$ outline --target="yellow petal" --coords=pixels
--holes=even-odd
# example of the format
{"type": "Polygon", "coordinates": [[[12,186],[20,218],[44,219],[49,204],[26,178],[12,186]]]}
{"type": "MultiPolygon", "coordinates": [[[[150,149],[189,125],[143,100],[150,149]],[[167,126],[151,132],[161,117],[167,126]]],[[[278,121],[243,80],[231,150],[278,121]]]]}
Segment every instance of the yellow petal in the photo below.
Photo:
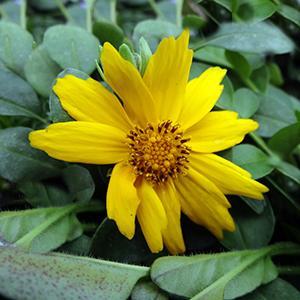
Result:
{"type": "Polygon", "coordinates": [[[127,132],[132,128],[130,121],[118,99],[98,82],[91,78],[85,80],[69,74],[62,78],[58,78],[53,88],[56,94],[59,98],[63,108],[68,112],[70,116],[79,121],[98,122],[116,127],[127,132]]]}
{"type": "Polygon", "coordinates": [[[157,122],[157,114],[153,99],[140,74],[136,68],[128,61],[122,58],[117,50],[109,43],[105,43],[102,52],[101,57],[102,67],[103,65],[105,79],[112,89],[116,92],[123,102],[126,110],[131,120],[135,123],[145,126],[149,122],[157,122]]]}
{"type": "Polygon", "coordinates": [[[177,121],[178,116],[182,106],[185,91],[189,75],[193,52],[188,49],[189,33],[186,29],[176,41],[173,37],[163,39],[159,45],[155,53],[150,59],[143,78],[145,82],[152,94],[155,102],[158,106],[159,115],[161,120],[171,119],[173,121],[177,121]]]}
{"type": "Polygon", "coordinates": [[[205,153],[217,152],[233,146],[241,142],[244,138],[246,134],[255,130],[258,128],[258,123],[249,119],[237,119],[237,113],[229,111],[209,112],[203,119],[194,126],[190,128],[186,131],[186,135],[191,137],[189,144],[193,151],[205,153]]]}
{"type": "Polygon", "coordinates": [[[214,154],[199,154],[193,153],[190,157],[190,161],[193,168],[206,177],[220,188],[221,191],[226,194],[241,195],[260,200],[264,198],[262,193],[267,192],[269,188],[252,179],[250,174],[244,170],[227,160],[214,154]]]}
{"type": "Polygon", "coordinates": [[[223,238],[223,234],[222,230],[225,229],[233,232],[235,228],[233,220],[228,211],[230,205],[225,197],[222,193],[213,183],[196,171],[190,168],[187,175],[179,177],[177,181],[175,181],[175,185],[180,195],[181,206],[184,213],[192,220],[196,223],[205,227],[215,235],[219,239],[223,238]]]}
{"type": "Polygon", "coordinates": [[[137,213],[138,220],[147,243],[150,249],[153,253],[157,253],[163,249],[163,245],[162,232],[167,226],[167,219],[165,211],[163,206],[158,196],[150,184],[146,180],[142,180],[139,186],[137,187],[138,195],[141,200],[137,213]]]}
{"type": "Polygon", "coordinates": [[[56,123],[51,125],[45,129],[31,132],[29,138],[31,145],[35,148],[45,151],[50,156],[64,161],[97,164],[106,164],[115,163],[127,158],[128,154],[128,148],[125,142],[126,140],[126,136],[123,131],[108,125],[97,123],[74,121],[72,122],[56,123]]]}
{"type": "Polygon", "coordinates": [[[180,221],[181,209],[179,200],[177,192],[176,192],[174,184],[172,180],[168,180],[167,182],[157,187],[156,191],[162,203],[167,216],[168,222],[167,226],[165,230],[163,230],[163,240],[169,252],[174,255],[185,252],[185,246],[182,234],[181,225],[180,221]]]}
{"type": "Polygon", "coordinates": [[[199,77],[192,80],[188,83],[186,91],[184,105],[179,119],[179,123],[181,124],[182,128],[186,129],[192,126],[201,120],[206,114],[210,112],[219,98],[223,90],[223,85],[220,84],[226,74],[226,70],[219,67],[211,67],[202,73],[199,77]]]}
{"type": "Polygon", "coordinates": [[[118,227],[119,231],[129,239],[133,238],[135,231],[135,222],[136,212],[139,205],[140,201],[138,197],[136,188],[134,185],[136,179],[136,175],[133,172],[132,168],[124,163],[118,163],[114,168],[110,179],[107,194],[107,212],[108,218],[115,220],[118,227]]]}

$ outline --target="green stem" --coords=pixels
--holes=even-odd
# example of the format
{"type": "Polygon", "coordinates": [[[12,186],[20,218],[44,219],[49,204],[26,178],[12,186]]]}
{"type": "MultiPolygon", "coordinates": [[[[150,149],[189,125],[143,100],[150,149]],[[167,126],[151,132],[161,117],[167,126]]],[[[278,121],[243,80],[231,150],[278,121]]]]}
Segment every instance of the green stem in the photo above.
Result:
{"type": "Polygon", "coordinates": [[[280,275],[300,275],[300,267],[298,266],[277,266],[277,269],[280,275]]]}
{"type": "Polygon", "coordinates": [[[75,213],[90,212],[101,211],[105,210],[105,206],[100,202],[93,201],[88,203],[83,203],[77,204],[77,205],[74,211],[75,213]]]}
{"type": "Polygon", "coordinates": [[[249,133],[250,136],[256,143],[258,145],[268,154],[273,157],[276,156],[270,149],[266,144],[263,139],[256,134],[252,132],[253,133],[249,133]]]}
{"type": "Polygon", "coordinates": [[[20,24],[23,29],[26,30],[26,0],[22,0],[20,6],[20,24]]]}
{"type": "Polygon", "coordinates": [[[87,1],[86,16],[86,27],[88,32],[92,33],[92,13],[95,1],[96,0],[87,0],[86,3],[87,1]]]}
{"type": "Polygon", "coordinates": [[[290,242],[283,242],[275,244],[274,244],[267,247],[271,256],[282,255],[300,255],[300,245],[290,242]]]}
{"type": "Polygon", "coordinates": [[[181,28],[182,26],[182,14],[183,0],[177,0],[176,3],[176,22],[177,26],[181,28]]]}
{"type": "Polygon", "coordinates": [[[259,93],[259,90],[258,89],[252,81],[248,78],[242,78],[243,82],[252,90],[257,93],[259,93]]]}
{"type": "Polygon", "coordinates": [[[111,20],[115,25],[117,22],[116,9],[117,1],[115,0],[110,0],[110,16],[111,20]]]}
{"type": "Polygon", "coordinates": [[[157,5],[155,1],[156,0],[148,0],[149,3],[151,7],[159,19],[160,18],[164,18],[164,17],[157,5]]]}
{"type": "Polygon", "coordinates": [[[71,15],[70,15],[62,1],[63,0],[55,0],[56,3],[61,12],[64,16],[68,22],[72,23],[74,21],[71,15]]]}

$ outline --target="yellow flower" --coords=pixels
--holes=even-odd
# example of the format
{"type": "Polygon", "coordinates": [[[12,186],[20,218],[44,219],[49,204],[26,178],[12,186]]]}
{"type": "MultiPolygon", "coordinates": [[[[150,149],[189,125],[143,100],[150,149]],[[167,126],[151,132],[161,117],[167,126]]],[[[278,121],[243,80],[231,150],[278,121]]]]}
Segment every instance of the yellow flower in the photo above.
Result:
{"type": "Polygon", "coordinates": [[[212,153],[226,149],[240,143],[246,134],[256,129],[259,125],[251,119],[238,119],[236,112],[226,111],[211,111],[223,90],[221,83],[226,71],[218,67],[210,67],[198,77],[188,82],[193,53],[188,47],[189,33],[185,30],[176,41],[173,37],[165,38],[149,61],[143,77],[130,62],[123,59],[115,48],[109,43],[104,44],[101,59],[106,81],[116,94],[109,91],[98,82],[90,78],[86,80],[70,75],[57,79],[54,89],[63,107],[76,121],[52,124],[45,129],[32,132],[29,137],[32,146],[45,151],[51,156],[64,161],[94,164],[116,164],[112,172],[107,194],[107,213],[109,218],[115,221],[121,233],[130,239],[134,236],[136,216],[151,252],[160,252],[164,243],[171,254],[184,253],[185,247],[180,222],[181,211],[196,223],[204,226],[218,238],[222,240],[223,230],[234,231],[234,223],[228,211],[230,204],[224,195],[241,195],[256,199],[263,199],[262,193],[268,191],[267,187],[253,180],[248,172],[228,161],[212,153]],[[117,97],[121,99],[123,106],[117,97]]]}

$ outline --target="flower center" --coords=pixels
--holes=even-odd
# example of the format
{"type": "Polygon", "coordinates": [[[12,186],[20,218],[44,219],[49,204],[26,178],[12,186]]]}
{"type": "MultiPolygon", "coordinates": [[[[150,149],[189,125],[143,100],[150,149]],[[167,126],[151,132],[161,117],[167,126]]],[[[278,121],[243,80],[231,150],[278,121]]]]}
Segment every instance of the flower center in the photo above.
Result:
{"type": "Polygon", "coordinates": [[[190,150],[186,144],[190,139],[183,138],[183,134],[179,129],[179,125],[173,125],[171,121],[166,121],[159,123],[156,128],[152,124],[148,124],[146,128],[142,129],[137,126],[132,130],[131,130],[127,136],[129,140],[128,144],[130,151],[129,162],[135,170],[136,175],[142,176],[147,180],[153,184],[158,184],[166,181],[170,177],[175,178],[180,174],[185,174],[188,167],[188,158],[190,150]]]}

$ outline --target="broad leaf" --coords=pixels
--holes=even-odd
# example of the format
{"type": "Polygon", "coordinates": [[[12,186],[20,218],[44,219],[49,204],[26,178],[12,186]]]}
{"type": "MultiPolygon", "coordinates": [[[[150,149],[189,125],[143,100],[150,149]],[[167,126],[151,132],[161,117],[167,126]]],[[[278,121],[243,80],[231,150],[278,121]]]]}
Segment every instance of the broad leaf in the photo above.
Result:
{"type": "Polygon", "coordinates": [[[62,68],[74,68],[90,74],[96,67],[95,61],[99,61],[99,52],[98,41],[93,35],[78,27],[63,25],[57,25],[49,28],[46,32],[44,38],[44,45],[51,58],[62,68]]]}
{"type": "Polygon", "coordinates": [[[73,240],[82,234],[82,227],[75,215],[76,205],[68,205],[70,206],[42,208],[16,211],[4,211],[0,212],[0,231],[2,236],[8,241],[15,244],[20,247],[30,251],[43,253],[55,249],[67,241],[73,240]]]}
{"type": "Polygon", "coordinates": [[[48,53],[43,45],[39,45],[31,54],[25,66],[25,75],[27,79],[39,94],[45,97],[49,96],[51,90],[51,86],[53,81],[61,69],[50,57],[48,53]]]}
{"type": "Polygon", "coordinates": [[[41,111],[41,105],[38,99],[36,94],[30,85],[20,77],[16,75],[10,71],[6,69],[0,68],[0,115],[19,116],[24,116],[40,120],[44,120],[40,117],[41,111]]]}
{"type": "Polygon", "coordinates": [[[218,46],[219,47],[238,52],[263,53],[270,53],[279,54],[291,52],[294,50],[294,42],[277,27],[270,23],[265,23],[260,23],[252,24],[230,23],[222,23],[218,31],[205,42],[202,42],[195,46],[196,49],[206,45],[218,46]]]}
{"type": "Polygon", "coordinates": [[[2,247],[0,250],[0,294],[13,299],[42,299],[46,300],[63,298],[67,300],[82,299],[96,300],[103,299],[111,299],[113,300],[126,299],[130,296],[131,290],[137,281],[148,274],[148,268],[144,267],[122,264],[85,257],[68,255],[57,253],[52,253],[48,255],[41,255],[22,252],[14,248],[2,247]]]}
{"type": "Polygon", "coordinates": [[[7,67],[22,76],[24,72],[23,69],[25,64],[32,50],[33,43],[33,39],[31,35],[26,31],[17,25],[13,23],[1,21],[0,24],[0,60],[2,60],[7,67]]]}
{"type": "Polygon", "coordinates": [[[61,172],[62,163],[55,160],[46,155],[45,153],[31,147],[28,140],[28,134],[30,133],[31,129],[23,127],[14,127],[16,128],[11,128],[0,130],[0,175],[10,181],[17,182],[27,180],[48,178],[56,175],[61,172]]]}
{"type": "Polygon", "coordinates": [[[265,176],[272,172],[274,166],[270,162],[269,158],[263,151],[256,147],[252,145],[248,144],[243,144],[234,147],[226,152],[225,157],[241,167],[245,169],[251,173],[254,179],[257,179],[265,176]]]}

